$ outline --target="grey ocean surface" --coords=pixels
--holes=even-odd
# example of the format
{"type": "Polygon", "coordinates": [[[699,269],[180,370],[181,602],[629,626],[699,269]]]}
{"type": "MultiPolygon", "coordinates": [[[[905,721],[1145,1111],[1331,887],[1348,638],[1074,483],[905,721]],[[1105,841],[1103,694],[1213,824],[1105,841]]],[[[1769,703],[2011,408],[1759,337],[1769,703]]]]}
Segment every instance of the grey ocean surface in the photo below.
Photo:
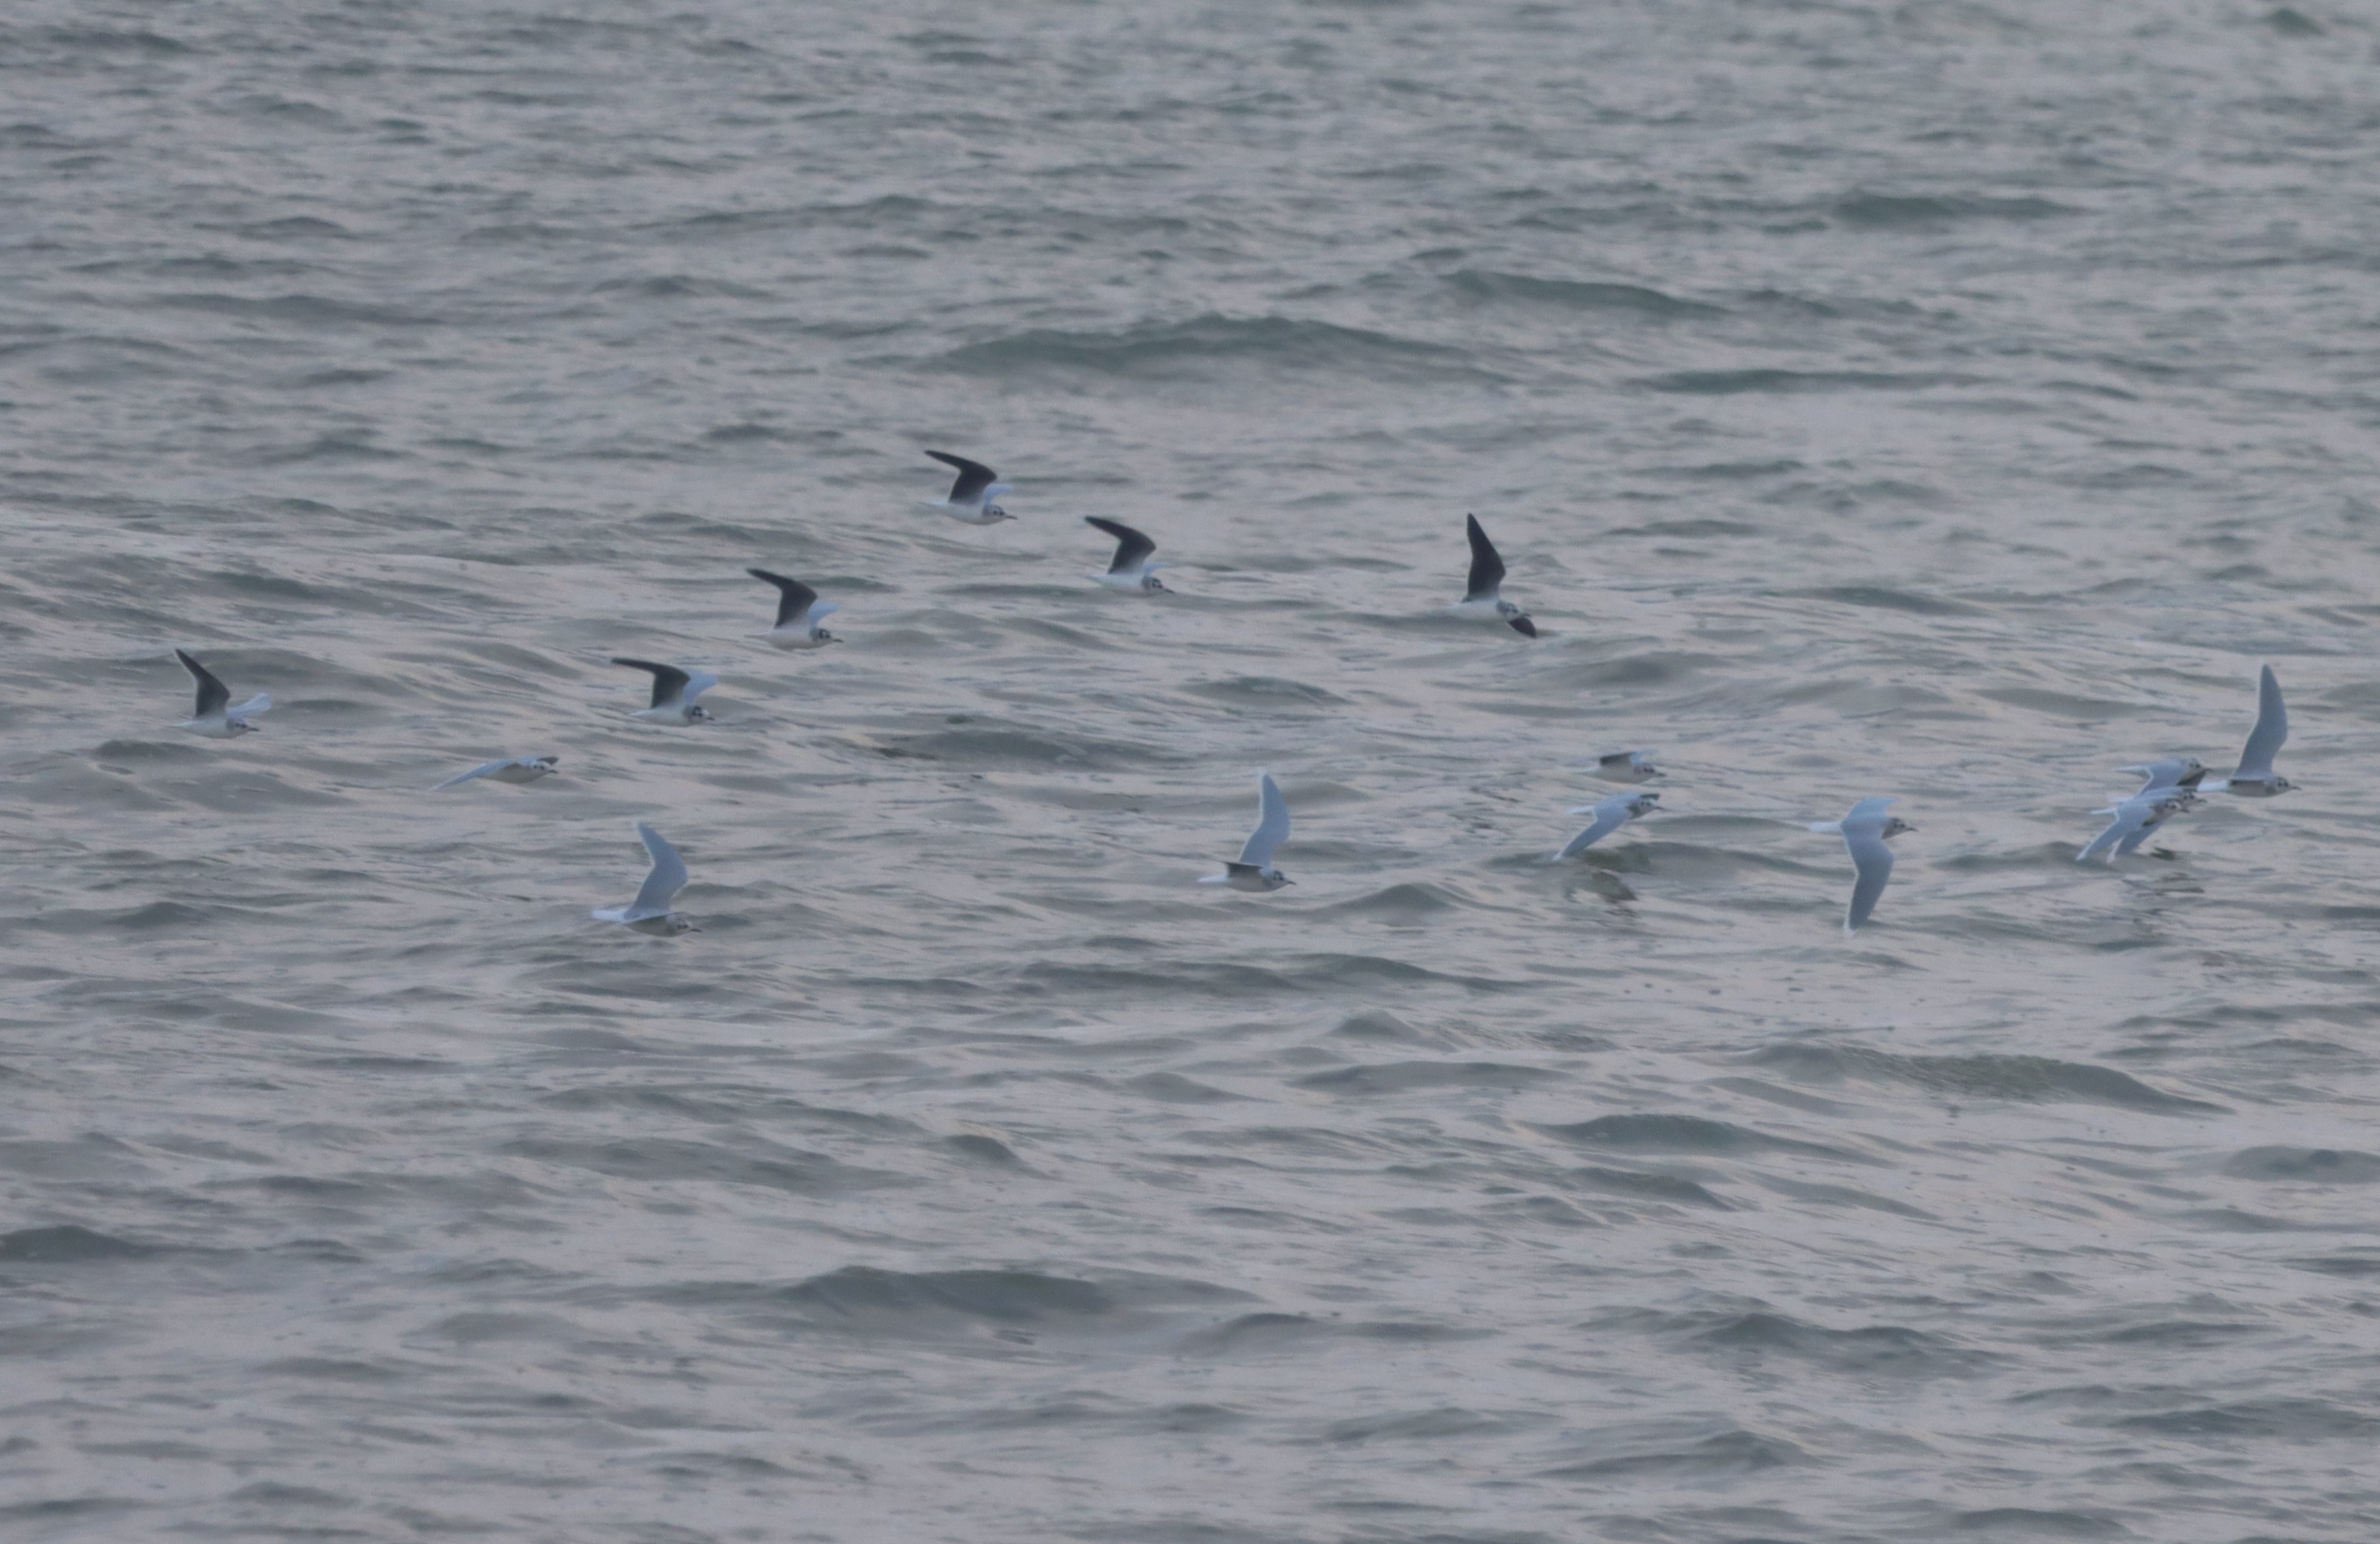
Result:
{"type": "Polygon", "coordinates": [[[1,844],[0,1534],[13,1540],[235,1539],[1397,1541],[2380,1538],[2380,72],[2367,9],[2256,4],[951,6],[18,0],[0,11],[1,844]],[[2213,800],[2114,869],[2072,861],[2129,760],[2236,757],[2268,661],[2291,697],[2287,797],[2213,800]],[[1843,847],[1803,828],[1876,793],[1915,824],[1873,928],[1846,940],[1843,847]],[[1595,752],[1658,749],[1666,810],[1556,866],[1595,752]],[[695,934],[662,942],[589,919],[636,891],[642,818],[683,848],[695,934]],[[1467,509],[1497,538],[1544,638],[1455,622],[1467,509]],[[1296,815],[1277,895],[1201,888],[1252,824],[1261,767],[1296,815]],[[176,644],[277,705],[252,736],[196,738],[176,644]],[[618,653],[717,670],[716,724],[657,728],[618,653]],[[779,654],[752,564],[815,581],[845,643],[779,654]],[[1015,483],[1010,525],[953,525],[927,447],[982,456],[1015,483]],[[1146,528],[1178,594],[1111,593],[1091,514],[1146,528]],[[558,753],[556,780],[423,791],[481,759],[558,753]]]}

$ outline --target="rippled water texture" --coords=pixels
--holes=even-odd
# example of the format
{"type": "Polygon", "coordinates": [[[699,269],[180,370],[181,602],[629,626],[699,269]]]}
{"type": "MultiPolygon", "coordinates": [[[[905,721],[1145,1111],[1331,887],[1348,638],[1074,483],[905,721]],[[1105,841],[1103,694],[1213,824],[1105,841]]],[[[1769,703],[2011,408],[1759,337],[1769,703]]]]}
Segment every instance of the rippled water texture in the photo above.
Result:
{"type": "Polygon", "coordinates": [[[2380,31],[2353,7],[2212,4],[1011,6],[20,0],[0,10],[0,692],[8,888],[0,908],[0,1532],[11,1539],[1521,1541],[2328,1540],[2380,1538],[2380,1130],[2374,1130],[2380,198],[2380,31]],[[2286,797],[2213,800],[2114,869],[2071,861],[2130,760],[2237,757],[2266,661],[2290,695],[2286,797]],[[1656,748],[1665,810],[1557,866],[1593,753],[1656,748]],[[1805,825],[1898,794],[1900,868],[1869,930],[1843,937],[1844,849],[1805,825]],[[651,940],[588,918],[635,893],[641,818],[686,852],[692,935],[651,940]],[[1493,532],[1544,638],[1455,621],[1469,509],[1493,532]],[[1262,767],[1295,811],[1276,895],[1202,888],[1251,825],[1262,767]],[[175,645],[277,704],[254,736],[197,738],[175,645]],[[716,670],[715,724],[657,727],[617,654],[716,670]],[[927,447],[983,456],[1015,484],[1007,525],[953,525],[927,447]],[[782,654],[755,565],[815,582],[844,643],[782,654]],[[1093,514],[1148,529],[1176,594],[1109,592],[1093,514]],[[423,791],[477,760],[559,754],[557,779],[423,791]]]}

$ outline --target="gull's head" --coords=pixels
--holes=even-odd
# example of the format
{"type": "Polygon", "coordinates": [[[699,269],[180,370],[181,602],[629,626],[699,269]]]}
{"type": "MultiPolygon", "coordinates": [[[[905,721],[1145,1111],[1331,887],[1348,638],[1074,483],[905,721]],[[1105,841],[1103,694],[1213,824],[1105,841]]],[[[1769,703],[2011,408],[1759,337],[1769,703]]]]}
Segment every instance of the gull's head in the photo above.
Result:
{"type": "Polygon", "coordinates": [[[812,629],[811,637],[812,640],[820,644],[833,643],[843,641],[822,626],[812,629]]]}
{"type": "Polygon", "coordinates": [[[687,705],[686,715],[687,722],[699,722],[711,721],[714,717],[708,710],[698,704],[687,705]]]}
{"type": "Polygon", "coordinates": [[[1888,839],[1900,834],[1915,832],[1918,828],[1896,816],[1888,817],[1880,833],[1881,837],[1888,839]]]}
{"type": "Polygon", "coordinates": [[[1658,811],[1660,795],[1657,792],[1648,792],[1635,796],[1627,806],[1632,817],[1640,817],[1658,811]]]}
{"type": "Polygon", "coordinates": [[[998,505],[987,503],[982,508],[981,515],[986,523],[1002,520],[1014,519],[1015,517],[998,505]]]}
{"type": "Polygon", "coordinates": [[[1148,592],[1161,592],[1172,593],[1153,573],[1145,572],[1141,581],[1142,588],[1148,592]]]}
{"type": "Polygon", "coordinates": [[[226,716],[225,725],[225,736],[232,736],[258,731],[259,726],[241,718],[226,716]]]}

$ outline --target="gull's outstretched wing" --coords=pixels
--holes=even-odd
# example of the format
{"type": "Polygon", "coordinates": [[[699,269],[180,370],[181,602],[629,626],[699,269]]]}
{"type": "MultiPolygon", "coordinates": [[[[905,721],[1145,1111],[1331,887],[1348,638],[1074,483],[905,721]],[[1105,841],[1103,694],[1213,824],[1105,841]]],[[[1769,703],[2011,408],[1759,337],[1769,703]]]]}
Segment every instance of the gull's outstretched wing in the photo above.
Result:
{"type": "MultiPolygon", "coordinates": [[[[1552,856],[1555,859],[1568,858],[1593,845],[1621,827],[1628,819],[1629,796],[1622,795],[1601,800],[1589,807],[1596,818],[1552,856]]],[[[1579,813],[1578,808],[1568,813],[1579,813]]]]}
{"type": "Polygon", "coordinates": [[[176,648],[173,652],[196,682],[196,710],[193,716],[199,719],[208,719],[225,711],[229,702],[228,689],[221,681],[186,651],[176,648]]]}
{"type": "Polygon", "coordinates": [[[1117,540],[1118,546],[1108,572],[1113,574],[1135,572],[1156,549],[1156,543],[1142,532],[1120,522],[1097,517],[1086,517],[1087,523],[1117,540]]]}
{"type": "Polygon", "coordinates": [[[2258,717],[2246,741],[2235,776],[2245,780],[2272,777],[2274,760],[2289,736],[2289,724],[2286,705],[2275,674],[2269,664],[2261,668],[2258,717]]]}
{"type": "Polygon", "coordinates": [[[677,700],[689,700],[679,696],[686,688],[691,678],[687,673],[673,665],[622,657],[613,657],[610,662],[617,665],[647,671],[654,676],[650,708],[660,708],[677,700]]]}
{"type": "Polygon", "coordinates": [[[691,706],[701,694],[719,683],[720,677],[712,673],[697,671],[681,676],[685,683],[682,700],[686,704],[691,706]]]}
{"type": "Polygon", "coordinates": [[[625,920],[633,921],[666,915],[670,910],[673,898],[687,881],[687,870],[677,850],[648,823],[637,822],[636,830],[651,857],[652,867],[630,906],[625,911],[625,920]]]}
{"type": "Polygon", "coordinates": [[[466,772],[457,774],[433,786],[431,791],[440,791],[471,780],[486,777],[502,769],[513,764],[515,759],[506,758],[488,761],[466,772]]]}
{"type": "Polygon", "coordinates": [[[2116,854],[2111,850],[2120,843],[2143,832],[2155,806],[2154,801],[2136,796],[2122,801],[2104,811],[2114,816],[2109,825],[2098,833],[2078,853],[2076,862],[2083,862],[2105,852],[2110,863],[2116,854]]]}
{"type": "Polygon", "coordinates": [[[1847,830],[1853,822],[1880,821],[1886,817],[1888,807],[1898,799],[1890,796],[1869,796],[1857,801],[1847,813],[1842,821],[1847,830]]]}
{"type": "Polygon", "coordinates": [[[1261,773],[1259,781],[1260,821],[1245,843],[1238,862],[1261,869],[1270,867],[1276,851],[1290,834],[1291,821],[1285,801],[1277,784],[1269,773],[1261,773]]]}
{"type": "MultiPolygon", "coordinates": [[[[1887,841],[1873,828],[1854,829],[1847,820],[1843,833],[1845,844],[1855,867],[1857,876],[1845,919],[1845,932],[1854,931],[1868,920],[1885,889],[1895,860],[1887,841]]],[[[1889,800],[1862,800],[1861,805],[1886,803],[1889,800]]]]}
{"type": "Polygon", "coordinates": [[[811,604],[806,614],[806,621],[810,629],[816,630],[826,617],[841,609],[839,603],[821,602],[811,604]]]}
{"type": "Polygon", "coordinates": [[[1474,515],[1466,514],[1466,532],[1473,555],[1464,601],[1491,600],[1497,598],[1506,569],[1498,553],[1474,515]]]}
{"type": "Polygon", "coordinates": [[[958,474],[948,496],[948,502],[953,505],[975,503],[997,480],[997,475],[993,469],[978,462],[944,453],[929,450],[923,454],[955,469],[958,474]]]}
{"type": "Polygon", "coordinates": [[[780,590],[780,602],[774,626],[780,628],[804,617],[817,602],[818,595],[814,589],[793,579],[751,566],[747,573],[774,586],[780,590]]]}

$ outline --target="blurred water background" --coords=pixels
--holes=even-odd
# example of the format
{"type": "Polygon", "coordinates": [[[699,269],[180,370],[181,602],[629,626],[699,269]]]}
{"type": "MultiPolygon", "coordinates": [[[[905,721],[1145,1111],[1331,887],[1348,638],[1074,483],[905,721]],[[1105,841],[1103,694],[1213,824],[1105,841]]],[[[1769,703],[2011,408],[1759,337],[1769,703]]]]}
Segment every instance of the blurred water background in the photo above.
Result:
{"type": "Polygon", "coordinates": [[[0,14],[1,850],[0,1532],[14,1539],[1463,1541],[2339,1540],[2380,1538],[2380,1366],[2374,429],[2380,422],[2380,32],[2363,8],[2220,3],[985,5],[16,0],[0,14]],[[2114,870],[2071,861],[2128,760],[2236,757],[2266,661],[2290,693],[2289,796],[2212,802],[2114,870]],[[1873,929],[1845,940],[1843,849],[1803,828],[1875,793],[1916,824],[1873,929]],[[1666,811],[1556,867],[1595,752],[1658,748],[1666,811]],[[636,889],[640,818],[679,843],[698,935],[655,942],[588,919],[636,889]],[[1198,888],[1252,823],[1257,768],[1280,777],[1297,820],[1276,896],[1198,888]],[[1540,641],[1433,615],[1461,592],[1466,509],[1498,538],[1540,641]],[[844,607],[822,652],[772,652],[754,564],[807,578],[844,607]],[[176,644],[278,704],[252,736],[196,739],[176,644]],[[715,724],[655,728],[616,653],[718,670],[715,724]],[[942,521],[929,446],[983,457],[1017,485],[996,529],[942,521]],[[1108,593],[1090,514],[1147,529],[1176,595],[1108,593]],[[423,792],[482,758],[544,751],[560,778],[423,792]]]}

